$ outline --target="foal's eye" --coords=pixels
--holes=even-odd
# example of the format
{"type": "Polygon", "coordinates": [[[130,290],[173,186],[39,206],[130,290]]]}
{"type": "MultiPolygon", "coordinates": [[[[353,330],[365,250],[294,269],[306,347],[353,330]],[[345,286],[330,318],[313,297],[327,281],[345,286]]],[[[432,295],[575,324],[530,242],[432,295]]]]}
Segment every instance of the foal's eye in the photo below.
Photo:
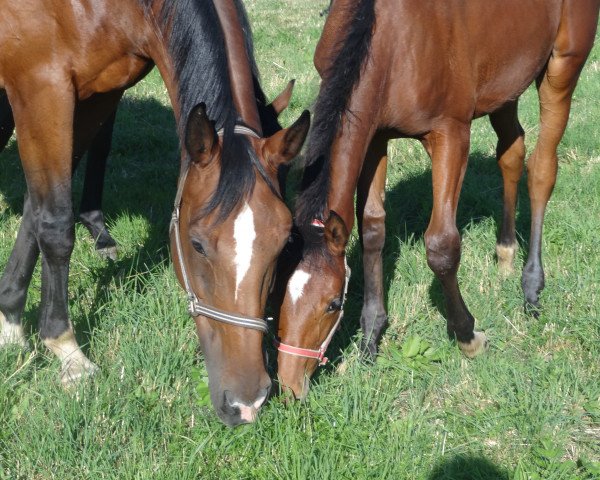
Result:
{"type": "Polygon", "coordinates": [[[191,241],[192,245],[197,252],[204,256],[206,256],[206,253],[201,243],[201,242],[196,239],[192,239],[191,241]]]}
{"type": "Polygon", "coordinates": [[[327,308],[327,312],[329,313],[337,311],[340,311],[342,307],[342,301],[339,297],[331,302],[327,308]]]}

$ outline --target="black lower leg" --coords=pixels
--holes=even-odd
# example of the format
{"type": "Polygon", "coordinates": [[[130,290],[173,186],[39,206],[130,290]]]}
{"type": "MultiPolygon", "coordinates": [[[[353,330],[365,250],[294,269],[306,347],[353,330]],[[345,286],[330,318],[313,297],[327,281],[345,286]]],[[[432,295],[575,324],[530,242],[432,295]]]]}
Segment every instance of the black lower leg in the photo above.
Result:
{"type": "Polygon", "coordinates": [[[87,228],[96,243],[96,250],[110,249],[116,247],[116,243],[107,230],[101,207],[106,166],[111,146],[113,129],[116,113],[115,111],[104,124],[94,139],[88,152],[88,156],[82,197],[79,216],[83,225],[87,228]]]}
{"type": "Polygon", "coordinates": [[[523,270],[522,277],[522,286],[525,298],[525,307],[526,311],[536,317],[538,317],[541,311],[539,296],[545,285],[545,277],[541,257],[541,244],[543,220],[543,212],[540,219],[532,218],[532,223],[529,254],[527,262],[523,270]]]}
{"type": "Polygon", "coordinates": [[[71,328],[68,315],[68,295],[67,291],[69,264],[74,242],[74,224],[69,200],[69,206],[62,208],[54,208],[41,214],[38,222],[37,229],[40,248],[42,252],[42,293],[41,298],[40,333],[41,339],[57,338],[71,328]]]}
{"type": "Polygon", "coordinates": [[[34,231],[35,218],[32,211],[30,201],[26,198],[24,204],[23,216],[15,244],[0,281],[0,309],[9,323],[19,324],[26,301],[27,291],[39,253],[39,249],[34,231]]]}
{"type": "Polygon", "coordinates": [[[448,335],[463,343],[469,343],[474,337],[474,318],[468,310],[461,296],[458,284],[457,273],[460,257],[460,240],[458,231],[454,228],[452,233],[448,232],[436,234],[426,234],[427,262],[442,286],[446,312],[448,335]]]}

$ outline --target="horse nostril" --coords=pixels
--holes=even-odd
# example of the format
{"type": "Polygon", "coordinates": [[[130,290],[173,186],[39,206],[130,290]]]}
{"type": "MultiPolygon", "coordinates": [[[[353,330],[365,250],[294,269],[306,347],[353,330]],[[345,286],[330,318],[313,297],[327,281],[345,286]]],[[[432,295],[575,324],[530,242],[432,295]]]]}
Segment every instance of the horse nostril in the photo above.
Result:
{"type": "Polygon", "coordinates": [[[224,400],[222,410],[224,413],[231,417],[238,417],[239,421],[234,423],[252,423],[256,418],[257,412],[266,400],[271,388],[270,382],[267,387],[260,390],[257,395],[256,399],[251,404],[240,400],[229,390],[224,391],[224,400]]]}

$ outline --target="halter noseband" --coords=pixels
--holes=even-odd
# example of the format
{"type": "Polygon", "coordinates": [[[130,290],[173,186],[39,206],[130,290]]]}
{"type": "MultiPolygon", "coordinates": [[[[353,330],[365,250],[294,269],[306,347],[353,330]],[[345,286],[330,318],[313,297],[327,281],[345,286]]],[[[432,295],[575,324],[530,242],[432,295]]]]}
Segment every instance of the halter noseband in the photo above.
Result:
{"type": "MultiPolygon", "coordinates": [[[[206,305],[200,301],[192,289],[190,283],[183,259],[182,247],[179,229],[180,211],[183,191],[188,172],[187,168],[179,179],[174,205],[174,209],[169,229],[175,233],[175,245],[182,278],[188,299],[188,311],[191,316],[196,317],[201,315],[226,324],[260,331],[264,333],[268,333],[268,326],[266,321],[262,319],[250,317],[228,312],[206,305]]],[[[242,125],[236,125],[233,133],[247,135],[257,138],[261,138],[255,131],[242,125]]],[[[218,136],[223,136],[223,128],[217,132],[218,136]]]]}
{"type": "MultiPolygon", "coordinates": [[[[327,336],[318,349],[309,349],[298,347],[283,343],[276,338],[274,340],[275,347],[281,352],[296,356],[318,360],[320,366],[324,365],[328,362],[328,358],[325,355],[327,349],[335,333],[339,328],[343,315],[343,306],[346,300],[348,287],[351,271],[346,262],[346,257],[344,257],[345,271],[345,276],[344,291],[342,301],[342,306],[337,319],[327,336]]],[[[314,220],[312,224],[314,226],[324,226],[320,220],[314,220]]]]}

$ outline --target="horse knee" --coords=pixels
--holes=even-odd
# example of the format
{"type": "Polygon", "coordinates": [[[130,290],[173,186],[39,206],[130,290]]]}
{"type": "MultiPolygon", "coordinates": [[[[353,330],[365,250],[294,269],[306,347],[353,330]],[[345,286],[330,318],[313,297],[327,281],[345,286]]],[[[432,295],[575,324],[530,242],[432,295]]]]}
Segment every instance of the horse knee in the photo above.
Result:
{"type": "Polygon", "coordinates": [[[460,259],[460,238],[457,228],[436,232],[426,232],[425,237],[426,251],[428,264],[431,269],[437,276],[442,278],[456,273],[460,259]]]}
{"type": "Polygon", "coordinates": [[[69,258],[73,250],[75,237],[74,232],[74,221],[73,214],[70,208],[57,210],[45,210],[40,213],[37,225],[37,236],[40,249],[46,258],[61,258],[59,259],[69,258]]]}

